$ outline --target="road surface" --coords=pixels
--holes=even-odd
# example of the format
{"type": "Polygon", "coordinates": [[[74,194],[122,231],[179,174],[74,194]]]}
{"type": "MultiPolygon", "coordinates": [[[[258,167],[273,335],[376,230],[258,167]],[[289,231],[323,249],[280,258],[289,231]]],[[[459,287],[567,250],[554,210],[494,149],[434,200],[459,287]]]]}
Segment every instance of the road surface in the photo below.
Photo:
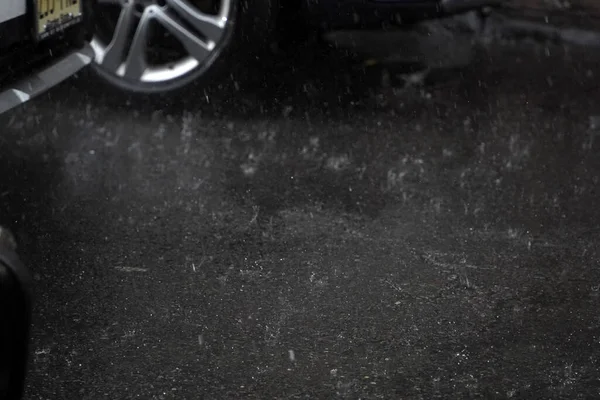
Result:
{"type": "Polygon", "coordinates": [[[341,55],[304,50],[295,58],[283,59],[268,71],[271,81],[242,87],[240,93],[205,96],[197,91],[176,104],[157,105],[89,92],[73,80],[0,119],[3,219],[19,236],[22,254],[35,276],[36,300],[27,399],[164,399],[425,398],[591,398],[600,396],[599,242],[600,112],[600,55],[583,50],[519,43],[482,49],[469,67],[435,77],[422,86],[396,87],[374,66],[366,70],[341,55]]]}

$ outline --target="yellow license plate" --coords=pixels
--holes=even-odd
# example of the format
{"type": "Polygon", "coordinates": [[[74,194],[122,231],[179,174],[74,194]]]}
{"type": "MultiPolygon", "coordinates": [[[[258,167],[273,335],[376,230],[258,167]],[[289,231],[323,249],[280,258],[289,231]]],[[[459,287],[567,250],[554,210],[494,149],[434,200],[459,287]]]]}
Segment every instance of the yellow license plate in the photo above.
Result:
{"type": "Polygon", "coordinates": [[[36,20],[37,22],[37,34],[39,41],[52,36],[81,21],[82,15],[81,0],[37,0],[36,20]]]}

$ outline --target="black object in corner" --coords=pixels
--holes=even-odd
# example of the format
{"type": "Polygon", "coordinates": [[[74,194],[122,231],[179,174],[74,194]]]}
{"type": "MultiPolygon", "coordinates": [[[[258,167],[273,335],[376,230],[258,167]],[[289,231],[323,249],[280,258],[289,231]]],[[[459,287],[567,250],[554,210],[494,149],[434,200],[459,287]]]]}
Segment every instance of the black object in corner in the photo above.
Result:
{"type": "Polygon", "coordinates": [[[22,398],[25,385],[25,380],[29,355],[29,348],[31,316],[31,281],[29,272],[21,262],[12,246],[3,239],[0,233],[0,400],[18,400],[22,398]]]}

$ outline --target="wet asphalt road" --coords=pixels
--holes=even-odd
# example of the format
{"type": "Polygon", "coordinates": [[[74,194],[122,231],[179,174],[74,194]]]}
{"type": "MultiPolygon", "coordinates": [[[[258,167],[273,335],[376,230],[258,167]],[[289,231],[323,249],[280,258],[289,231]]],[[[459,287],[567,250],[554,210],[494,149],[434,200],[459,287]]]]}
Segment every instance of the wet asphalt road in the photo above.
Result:
{"type": "Polygon", "coordinates": [[[600,109],[600,54],[572,49],[522,44],[482,50],[470,66],[438,78],[423,88],[381,87],[381,73],[374,67],[366,73],[346,58],[330,53],[284,61],[268,73],[281,79],[247,88],[238,97],[193,95],[182,104],[156,107],[109,96],[89,95],[80,83],[70,82],[1,118],[2,217],[20,236],[22,254],[34,272],[36,296],[32,359],[26,399],[426,398],[592,398],[600,396],[600,292],[598,208],[600,109]]]}

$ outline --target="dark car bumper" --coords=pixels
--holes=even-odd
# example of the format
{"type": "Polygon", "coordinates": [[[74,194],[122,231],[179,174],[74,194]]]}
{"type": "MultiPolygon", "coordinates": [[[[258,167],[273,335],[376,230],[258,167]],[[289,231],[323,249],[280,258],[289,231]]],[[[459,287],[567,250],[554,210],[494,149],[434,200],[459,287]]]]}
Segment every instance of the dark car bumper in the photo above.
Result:
{"type": "Polygon", "coordinates": [[[75,21],[62,30],[40,40],[35,38],[35,19],[32,11],[34,2],[30,2],[27,14],[11,19],[0,24],[0,114],[18,105],[47,90],[75,73],[90,63],[93,59],[93,52],[87,43],[87,38],[83,20],[75,21]]]}
{"type": "Polygon", "coordinates": [[[93,50],[87,43],[80,48],[68,51],[61,57],[48,57],[45,61],[40,63],[38,68],[27,72],[21,79],[17,79],[1,88],[0,89],[0,114],[5,112],[19,105],[44,92],[73,75],[93,61],[94,54],[93,50]]]}

